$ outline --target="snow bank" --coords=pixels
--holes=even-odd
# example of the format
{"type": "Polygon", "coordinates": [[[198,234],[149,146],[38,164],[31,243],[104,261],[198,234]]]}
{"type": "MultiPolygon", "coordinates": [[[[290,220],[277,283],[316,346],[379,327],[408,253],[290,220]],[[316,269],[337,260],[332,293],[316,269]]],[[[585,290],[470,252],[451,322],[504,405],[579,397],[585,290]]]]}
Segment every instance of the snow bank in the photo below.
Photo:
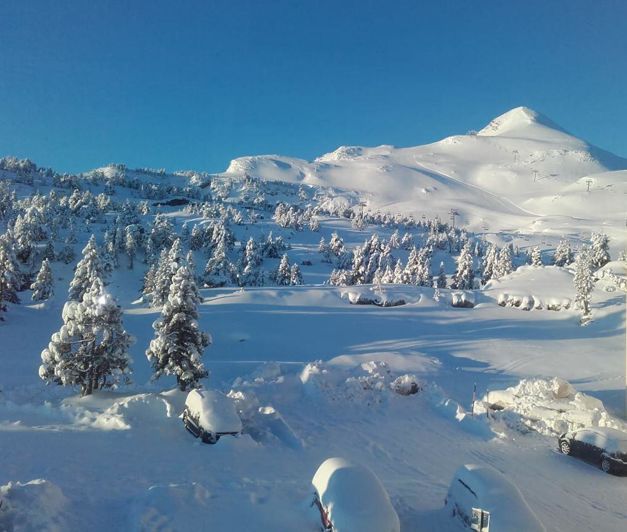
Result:
{"type": "Polygon", "coordinates": [[[348,401],[370,405],[380,403],[394,395],[412,395],[424,389],[424,384],[419,378],[412,374],[406,374],[400,375],[394,374],[387,363],[383,361],[367,361],[356,366],[347,368],[326,363],[320,360],[307,364],[299,376],[307,394],[315,396],[322,396],[331,401],[348,401]]]}
{"type": "Polygon", "coordinates": [[[509,427],[524,431],[531,429],[546,435],[555,435],[585,427],[606,427],[624,429],[624,423],[608,413],[600,400],[575,390],[573,386],[565,380],[556,377],[551,379],[522,379],[518,385],[504,390],[489,391],[477,406],[477,410],[485,413],[487,408],[493,420],[504,422],[509,427]]]}
{"type": "Polygon", "coordinates": [[[0,487],[0,530],[18,532],[60,532],[68,529],[68,524],[64,517],[64,515],[68,502],[61,489],[53,483],[43,479],[36,479],[25,483],[17,482],[12,482],[0,487]]]}
{"type": "Polygon", "coordinates": [[[573,281],[571,273],[563,268],[552,266],[545,267],[523,266],[499,280],[492,280],[487,283],[484,289],[487,294],[496,300],[498,305],[505,307],[513,307],[528,311],[535,309],[557,310],[570,309],[574,295],[573,281]]]}

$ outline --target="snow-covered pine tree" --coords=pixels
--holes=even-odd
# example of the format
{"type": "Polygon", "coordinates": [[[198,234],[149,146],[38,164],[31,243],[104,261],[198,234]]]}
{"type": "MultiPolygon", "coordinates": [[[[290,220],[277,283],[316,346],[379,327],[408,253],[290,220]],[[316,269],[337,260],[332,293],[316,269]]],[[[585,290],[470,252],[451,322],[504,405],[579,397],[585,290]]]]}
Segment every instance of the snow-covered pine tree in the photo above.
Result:
{"type": "Polygon", "coordinates": [[[279,265],[273,276],[275,283],[280,286],[285,286],[290,285],[291,279],[291,269],[288,258],[287,254],[284,254],[282,257],[279,265]]]}
{"type": "Polygon", "coordinates": [[[7,302],[16,304],[20,302],[17,292],[21,289],[21,273],[19,269],[18,263],[11,245],[11,239],[5,234],[0,239],[0,306],[7,302]]]}
{"type": "Polygon", "coordinates": [[[575,303],[578,308],[582,310],[582,323],[587,322],[590,316],[590,305],[591,293],[594,287],[594,281],[592,272],[593,266],[591,249],[586,245],[583,245],[576,256],[575,263],[574,285],[576,290],[575,303]]]}
{"type": "Polygon", "coordinates": [[[469,242],[467,242],[462,249],[457,261],[457,270],[452,279],[451,288],[458,289],[472,289],[474,284],[474,280],[473,257],[471,248],[469,242]]]}
{"type": "Polygon", "coordinates": [[[320,228],[320,224],[319,220],[316,216],[312,216],[310,220],[309,221],[309,229],[313,232],[318,232],[320,228]]]}
{"type": "Polygon", "coordinates": [[[260,254],[259,249],[254,239],[250,237],[246,244],[240,264],[239,281],[240,286],[256,286],[260,284],[260,275],[259,266],[262,262],[262,258],[260,254]]]}
{"type": "Polygon", "coordinates": [[[236,274],[234,265],[229,261],[226,253],[226,249],[223,241],[221,241],[215,248],[211,257],[206,264],[204,272],[204,281],[207,286],[212,287],[218,287],[223,286],[233,278],[236,274]]]}
{"type": "Polygon", "coordinates": [[[541,251],[539,246],[534,246],[531,251],[531,265],[534,266],[539,267],[537,266],[542,266],[542,262],[541,251]]]}
{"type": "Polygon", "coordinates": [[[290,285],[294,286],[303,284],[303,280],[301,272],[299,267],[297,263],[293,263],[290,269],[290,285]]]}
{"type": "Polygon", "coordinates": [[[48,259],[44,259],[35,280],[30,287],[33,292],[32,297],[33,301],[43,301],[49,299],[54,294],[53,283],[53,278],[48,259]]]}
{"type": "Polygon", "coordinates": [[[429,247],[425,247],[420,249],[418,256],[420,266],[417,273],[416,280],[415,278],[416,285],[420,286],[431,287],[433,284],[433,278],[431,272],[431,251],[429,247]]]}
{"type": "Polygon", "coordinates": [[[325,237],[321,237],[318,248],[318,252],[323,256],[322,262],[331,262],[331,251],[330,247],[326,242],[324,238],[325,237]]]}
{"type": "Polygon", "coordinates": [[[123,378],[128,379],[130,361],[128,350],[132,340],[130,335],[124,330],[122,322],[122,312],[113,297],[104,290],[103,283],[99,277],[94,277],[91,285],[84,294],[80,302],[71,300],[66,303],[62,311],[63,324],[60,330],[54,333],[48,346],[41,354],[42,364],[39,369],[39,376],[48,383],[81,387],[81,396],[89,395],[95,390],[110,387],[118,383],[123,378]]]}
{"type": "Polygon", "coordinates": [[[187,265],[179,267],[172,280],[167,300],[164,305],[160,317],[153,325],[155,336],[145,353],[153,368],[153,381],[164,375],[176,375],[177,385],[183,391],[197,386],[200,379],[209,376],[201,360],[204,350],[210,343],[210,337],[199,329],[197,307],[200,301],[200,297],[195,283],[187,265]]]}
{"type": "Polygon", "coordinates": [[[498,279],[506,275],[507,275],[513,271],[513,267],[511,250],[509,246],[505,246],[499,251],[497,260],[492,277],[498,279]]]}
{"type": "Polygon", "coordinates": [[[400,259],[398,259],[395,264],[393,275],[393,284],[407,284],[404,274],[405,273],[405,269],[400,259]]]}
{"type": "Polygon", "coordinates": [[[159,306],[164,304],[168,296],[172,279],[174,275],[183,262],[181,241],[177,238],[170,249],[171,250],[163,249],[160,255],[159,264],[155,278],[154,289],[152,295],[152,306],[159,306]]]}
{"type": "Polygon", "coordinates": [[[136,255],[139,244],[140,233],[140,229],[138,225],[133,224],[131,225],[127,225],[125,229],[124,246],[126,252],[129,258],[129,269],[134,269],[134,259],[136,255]]]}
{"type": "Polygon", "coordinates": [[[593,269],[598,269],[610,262],[609,243],[609,239],[607,235],[599,233],[593,233],[591,239],[591,264],[593,269]]]}
{"type": "Polygon", "coordinates": [[[440,262],[439,270],[437,278],[435,282],[437,288],[441,289],[442,288],[446,288],[447,284],[447,277],[445,272],[444,263],[440,262]]]}
{"type": "Polygon", "coordinates": [[[494,277],[494,272],[497,267],[498,259],[498,248],[494,244],[490,244],[487,252],[484,257],[482,265],[482,282],[485,283],[494,277]]]}
{"type": "Polygon", "coordinates": [[[573,262],[574,256],[570,244],[567,240],[561,240],[557,246],[554,255],[553,259],[556,266],[563,267],[573,262]]]}
{"type": "Polygon", "coordinates": [[[87,244],[82,252],[82,258],[78,263],[75,270],[74,275],[69,287],[69,300],[81,301],[83,296],[92,285],[95,278],[103,279],[104,270],[96,242],[95,236],[92,234],[87,244]]]}

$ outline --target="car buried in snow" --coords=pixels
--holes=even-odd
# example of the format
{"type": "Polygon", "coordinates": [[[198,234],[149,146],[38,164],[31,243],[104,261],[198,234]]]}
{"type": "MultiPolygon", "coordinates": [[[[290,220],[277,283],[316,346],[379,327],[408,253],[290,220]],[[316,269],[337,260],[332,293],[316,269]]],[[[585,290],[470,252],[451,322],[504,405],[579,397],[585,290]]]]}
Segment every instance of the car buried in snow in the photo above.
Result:
{"type": "Polygon", "coordinates": [[[460,520],[463,525],[471,530],[479,532],[546,532],[545,528],[535,515],[524,499],[518,488],[501,473],[492,467],[486,465],[466,464],[457,469],[450,486],[445,501],[445,508],[450,512],[451,516],[460,520]]]}
{"type": "Polygon", "coordinates": [[[581,429],[561,434],[558,440],[559,451],[563,454],[573,456],[598,466],[606,473],[621,475],[627,475],[627,433],[616,429],[604,427],[594,427],[581,429]]]}
{"type": "Polygon", "coordinates": [[[242,431],[242,422],[231,399],[218,391],[210,390],[193,389],[187,396],[182,417],[185,428],[196,437],[201,439],[204,443],[215,444],[224,435],[239,435],[242,431]]]}
{"type": "Polygon", "coordinates": [[[384,487],[374,473],[368,468],[355,464],[345,458],[329,458],[320,465],[313,478],[314,496],[311,506],[316,506],[319,511],[323,532],[400,532],[400,522],[384,487]]]}

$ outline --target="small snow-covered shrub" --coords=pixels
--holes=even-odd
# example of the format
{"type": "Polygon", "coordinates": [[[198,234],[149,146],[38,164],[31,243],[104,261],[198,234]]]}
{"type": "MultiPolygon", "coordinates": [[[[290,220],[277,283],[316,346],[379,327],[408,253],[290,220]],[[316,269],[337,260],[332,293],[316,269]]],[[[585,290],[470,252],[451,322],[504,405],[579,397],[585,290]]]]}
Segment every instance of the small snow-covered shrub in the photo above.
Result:
{"type": "Polygon", "coordinates": [[[473,308],[475,305],[474,297],[471,293],[461,292],[453,292],[451,295],[451,304],[453,307],[464,308],[473,308]]]}
{"type": "Polygon", "coordinates": [[[423,385],[421,381],[414,375],[409,374],[405,374],[398,377],[390,383],[390,388],[397,394],[406,396],[415,394],[423,389],[423,385]]]}

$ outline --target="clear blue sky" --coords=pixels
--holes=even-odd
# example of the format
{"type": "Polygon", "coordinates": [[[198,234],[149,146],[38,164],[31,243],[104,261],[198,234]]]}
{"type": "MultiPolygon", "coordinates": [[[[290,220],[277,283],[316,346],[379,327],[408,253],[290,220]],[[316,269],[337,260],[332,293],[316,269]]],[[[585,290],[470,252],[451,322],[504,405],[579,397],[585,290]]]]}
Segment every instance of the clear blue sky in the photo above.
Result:
{"type": "Polygon", "coordinates": [[[541,111],[570,132],[619,155],[627,156],[627,2],[620,0],[422,1],[148,0],[3,0],[0,9],[0,154],[13,154],[62,171],[82,171],[110,162],[174,169],[223,170],[232,158],[247,154],[278,153],[311,159],[340,145],[418,145],[479,127],[510,108],[525,105],[541,111]]]}

